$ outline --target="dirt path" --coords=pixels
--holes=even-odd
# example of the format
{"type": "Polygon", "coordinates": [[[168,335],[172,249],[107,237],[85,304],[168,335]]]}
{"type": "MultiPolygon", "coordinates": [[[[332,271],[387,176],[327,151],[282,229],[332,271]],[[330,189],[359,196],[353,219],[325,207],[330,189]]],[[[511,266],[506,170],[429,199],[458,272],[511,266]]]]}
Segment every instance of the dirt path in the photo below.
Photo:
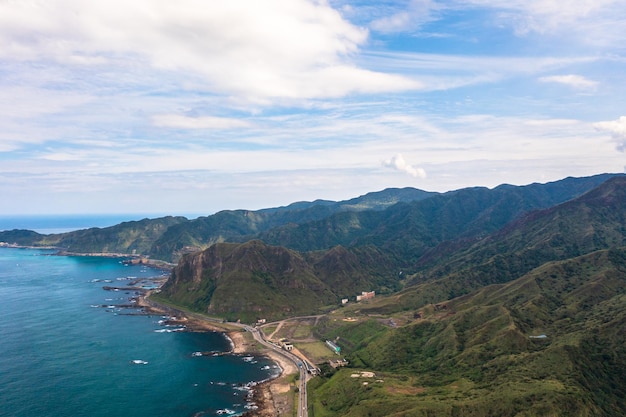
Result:
{"type": "Polygon", "coordinates": [[[276,333],[279,332],[282,327],[284,323],[284,320],[279,322],[277,327],[272,334],[267,337],[267,339],[272,340],[273,340],[276,333]]]}

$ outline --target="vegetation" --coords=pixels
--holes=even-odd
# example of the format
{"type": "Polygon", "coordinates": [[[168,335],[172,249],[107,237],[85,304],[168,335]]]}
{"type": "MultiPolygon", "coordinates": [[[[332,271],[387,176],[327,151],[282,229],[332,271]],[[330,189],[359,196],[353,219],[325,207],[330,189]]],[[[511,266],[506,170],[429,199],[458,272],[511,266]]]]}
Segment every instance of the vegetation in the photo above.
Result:
{"type": "Polygon", "coordinates": [[[315,274],[312,268],[300,254],[280,247],[270,247],[259,241],[252,241],[242,244],[217,244],[202,252],[187,255],[174,270],[171,278],[162,289],[162,294],[174,301],[195,310],[223,316],[229,319],[253,323],[260,318],[274,318],[315,313],[320,308],[334,301],[336,297],[330,290],[315,274]]]}
{"type": "Polygon", "coordinates": [[[322,366],[322,375],[309,383],[311,411],[316,417],[353,416],[611,416],[626,416],[626,349],[622,340],[626,322],[626,175],[603,175],[520,187],[505,185],[493,189],[475,188],[440,194],[411,189],[387,190],[344,202],[317,201],[258,211],[227,211],[194,220],[169,217],[59,235],[42,235],[26,231],[0,231],[0,241],[25,245],[54,245],[71,251],[139,253],[180,260],[158,297],[183,309],[251,323],[262,317],[269,320],[314,314],[318,317],[269,325],[264,334],[299,340],[302,349],[321,361],[333,356],[323,351],[322,340],[335,340],[350,363],[347,369],[322,366]],[[354,295],[375,289],[375,299],[355,303],[354,295]]]}
{"type": "Polygon", "coordinates": [[[181,222],[188,221],[183,217],[173,217],[169,216],[156,219],[145,219],[138,221],[124,222],[118,225],[104,228],[93,228],[58,234],[42,235],[34,232],[17,230],[0,232],[0,242],[13,243],[28,246],[43,247],[53,246],[67,252],[84,253],[104,253],[136,255],[146,255],[150,254],[153,243],[171,227],[181,222]]]}
{"type": "Polygon", "coordinates": [[[385,256],[393,260],[395,266],[405,268],[425,252],[447,240],[462,236],[474,236],[496,230],[519,215],[532,209],[548,207],[568,200],[594,188],[613,176],[608,174],[584,178],[570,178],[550,184],[535,184],[524,187],[501,186],[493,190],[474,188],[443,194],[427,192],[411,188],[383,190],[342,202],[323,201],[301,202],[282,207],[255,211],[241,210],[223,211],[212,215],[191,220],[181,217],[167,217],[129,222],[106,228],[95,228],[60,234],[45,235],[24,231],[0,231],[0,242],[29,246],[54,246],[66,251],[82,253],[117,253],[142,255],[166,261],[178,261],[184,254],[201,250],[219,242],[243,242],[256,238],[272,245],[283,246],[306,252],[320,249],[327,250],[339,245],[352,248],[372,245],[385,252],[385,256]]]}
{"type": "Polygon", "coordinates": [[[438,306],[424,306],[419,318],[407,326],[384,329],[372,320],[344,324],[334,328],[326,327],[327,335],[345,334],[344,350],[355,369],[343,370],[329,377],[319,378],[310,386],[314,395],[315,416],[397,415],[494,416],[542,415],[609,416],[625,415],[626,407],[621,400],[626,389],[623,379],[626,369],[622,332],[626,321],[626,247],[597,252],[571,260],[547,264],[508,284],[493,285],[438,306]],[[349,376],[361,369],[372,371],[379,375],[391,375],[364,386],[361,379],[353,379],[349,376]]]}

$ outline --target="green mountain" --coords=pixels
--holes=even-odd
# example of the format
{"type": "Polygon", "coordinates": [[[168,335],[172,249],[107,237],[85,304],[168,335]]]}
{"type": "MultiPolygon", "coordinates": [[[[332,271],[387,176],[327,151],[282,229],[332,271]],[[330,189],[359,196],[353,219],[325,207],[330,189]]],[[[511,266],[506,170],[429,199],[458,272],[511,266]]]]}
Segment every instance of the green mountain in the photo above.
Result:
{"type": "Polygon", "coordinates": [[[408,280],[408,288],[393,295],[337,312],[326,319],[317,330],[321,337],[336,340],[351,363],[351,368],[313,380],[310,386],[315,415],[332,416],[561,416],[626,416],[626,407],[622,400],[626,392],[626,349],[623,344],[626,315],[626,177],[616,177],[571,201],[527,214],[490,235],[473,242],[461,239],[441,253],[426,257],[421,265],[422,271],[408,280]],[[363,380],[352,378],[357,368],[375,372],[378,378],[364,386],[363,380]],[[353,317],[350,322],[340,321],[336,315],[353,317]],[[452,299],[455,292],[467,294],[452,299]]]}
{"type": "Polygon", "coordinates": [[[316,276],[311,267],[300,254],[281,247],[270,247],[259,241],[252,241],[242,244],[222,243],[214,245],[203,251],[185,256],[174,270],[171,277],[163,287],[160,296],[164,296],[170,301],[196,311],[200,311],[219,316],[247,321],[254,321],[258,318],[275,317],[281,315],[312,314],[322,306],[333,302],[334,297],[325,284],[316,276]]]}
{"type": "Polygon", "coordinates": [[[346,245],[311,251],[297,251],[256,241],[239,244],[217,244],[200,253],[184,256],[160,296],[194,310],[245,321],[325,312],[315,331],[320,338],[336,340],[350,363],[350,367],[336,371],[324,366],[324,375],[309,382],[311,413],[320,416],[620,416],[626,413],[622,399],[626,393],[626,351],[623,340],[626,317],[626,176],[615,176],[582,193],[559,184],[560,194],[544,194],[540,185],[522,190],[506,186],[492,190],[468,189],[378,211],[340,212],[322,220],[272,230],[273,234],[289,240],[301,237],[315,242],[330,234],[320,246],[339,242],[346,245]],[[375,288],[384,288],[389,295],[337,309],[339,297],[375,288]],[[398,255],[392,249],[403,242],[415,273],[400,273],[398,255]],[[375,377],[362,376],[361,371],[373,372],[375,377]],[[304,229],[314,237],[300,234],[304,229]]]}
{"type": "MultiPolygon", "coordinates": [[[[327,306],[338,305],[340,299],[375,289],[379,294],[401,290],[400,267],[407,264],[397,262],[398,256],[390,242],[404,243],[404,252],[424,253],[424,236],[432,237],[434,229],[440,237],[428,245],[449,237],[467,241],[463,236],[481,223],[483,229],[494,228],[527,208],[562,199],[574,192],[574,187],[564,187],[560,183],[558,189],[570,191],[559,195],[543,192],[545,187],[531,186],[522,190],[508,186],[495,189],[469,189],[408,204],[401,204],[382,211],[340,212],[322,221],[311,222],[295,227],[312,231],[317,225],[332,223],[333,229],[316,229],[319,233],[311,233],[314,239],[321,240],[320,234],[335,237],[344,230],[354,236],[356,229],[369,234],[369,238],[362,237],[368,245],[336,246],[327,250],[300,252],[280,246],[270,246],[257,239],[241,244],[216,244],[203,251],[184,256],[163,291],[163,297],[198,311],[252,321],[258,316],[270,318],[317,313],[327,306]],[[504,215],[505,209],[512,207],[513,214],[504,215]],[[390,211],[391,215],[381,227],[382,220],[390,211]],[[416,213],[429,215],[412,216],[416,213]]],[[[579,233],[588,234],[590,226],[603,224],[604,230],[613,232],[611,246],[621,245],[625,236],[618,231],[623,222],[625,198],[621,198],[626,189],[626,177],[614,177],[589,193],[567,203],[529,215],[471,246],[466,252],[458,251],[460,257],[446,260],[406,280],[409,288],[399,293],[399,302],[385,308],[395,310],[446,299],[492,283],[509,281],[549,260],[566,258],[606,247],[598,244],[605,235],[587,239],[592,244],[575,252],[565,251],[561,257],[543,247],[546,241],[560,253],[565,246],[552,245],[546,236],[565,242],[578,237],[579,233]],[[561,224],[554,220],[554,216],[573,220],[564,238],[561,224]],[[434,277],[441,278],[426,286],[413,286],[434,277]],[[610,204],[604,201],[606,195],[614,196],[610,204]],[[539,243],[535,245],[529,238],[536,237],[539,243]],[[599,210],[588,210],[590,206],[599,206],[599,210]],[[609,224],[606,212],[613,214],[609,224]],[[572,212],[584,217],[574,218],[572,212]]],[[[231,230],[241,230],[224,219],[240,219],[237,213],[229,212],[210,217],[211,221],[224,220],[215,228],[231,226],[231,230]]],[[[390,313],[373,303],[366,310],[390,313]]]]}
{"type": "Polygon", "coordinates": [[[396,189],[392,188],[340,202],[322,200],[294,203],[288,206],[255,211],[241,210],[229,210],[191,220],[181,217],[168,217],[129,222],[106,228],[94,228],[61,234],[41,235],[24,231],[0,231],[0,242],[15,243],[32,246],[54,246],[66,251],[84,253],[116,253],[139,254],[167,261],[177,261],[184,254],[201,250],[220,242],[243,242],[253,239],[260,239],[274,246],[283,246],[300,251],[326,250],[339,245],[347,247],[375,246],[393,256],[397,267],[409,268],[425,253],[447,242],[463,237],[470,239],[492,232],[529,210],[548,207],[573,198],[593,188],[615,175],[606,174],[585,178],[569,178],[552,183],[517,187],[504,185],[492,190],[484,188],[470,188],[442,194],[428,192],[412,188],[396,189]]]}
{"type": "Polygon", "coordinates": [[[391,188],[378,192],[374,192],[349,200],[338,202],[323,200],[293,203],[285,207],[272,208],[255,211],[243,210],[230,210],[222,211],[210,216],[203,217],[173,226],[155,242],[149,254],[157,259],[177,259],[180,255],[193,250],[199,250],[219,242],[242,242],[256,238],[260,233],[285,225],[295,225],[321,219],[340,212],[347,212],[373,210],[382,210],[397,203],[423,200],[437,194],[413,188],[405,188],[401,189],[391,188]]]}
{"type": "Polygon", "coordinates": [[[108,228],[94,228],[59,234],[43,235],[30,231],[18,230],[0,231],[0,242],[29,246],[53,246],[69,252],[84,253],[114,253],[139,254],[166,261],[177,261],[183,254],[201,250],[219,242],[244,242],[269,229],[287,224],[298,224],[323,218],[339,212],[366,210],[381,210],[399,202],[415,201],[428,198],[437,194],[412,188],[397,189],[391,188],[378,192],[374,192],[346,201],[336,202],[321,200],[294,203],[288,206],[255,211],[243,210],[228,210],[219,212],[213,215],[190,220],[183,217],[166,217],[155,219],[146,219],[136,222],[125,222],[108,228]]]}
{"type": "Polygon", "coordinates": [[[339,247],[324,253],[301,253],[281,247],[269,246],[257,239],[243,243],[218,243],[201,252],[185,255],[179,263],[157,297],[192,310],[230,319],[252,322],[259,318],[274,319],[292,316],[316,314],[326,309],[337,307],[342,297],[353,296],[374,287],[383,287],[392,283],[395,277],[388,273],[389,263],[376,248],[361,248],[354,251],[339,247]]]}
{"type": "Polygon", "coordinates": [[[0,243],[10,244],[24,246],[28,246],[33,245],[33,243],[41,240],[45,238],[45,235],[40,234],[36,232],[28,230],[22,230],[17,229],[13,230],[4,231],[0,232],[0,243]]]}
{"type": "Polygon", "coordinates": [[[403,308],[448,299],[490,284],[506,282],[517,278],[549,261],[562,260],[599,250],[626,245],[626,177],[621,176],[610,179],[595,189],[573,200],[547,209],[535,211],[524,216],[491,235],[477,241],[463,241],[448,245],[455,248],[454,252],[444,251],[423,257],[422,262],[415,267],[420,271],[407,280],[407,289],[399,295],[399,299],[394,308],[403,308]]]}
{"type": "Polygon", "coordinates": [[[318,338],[336,340],[349,361],[349,367],[337,370],[323,365],[323,376],[309,383],[310,414],[320,417],[351,416],[451,416],[459,417],[602,416],[626,416],[626,349],[623,342],[626,325],[626,176],[609,174],[519,187],[471,188],[440,194],[411,189],[391,189],[342,202],[316,201],[257,211],[226,211],[193,220],[177,217],[129,222],[108,228],[49,235],[17,230],[0,232],[0,242],[54,246],[77,252],[113,252],[146,254],[163,259],[181,259],[156,298],[195,311],[242,322],[324,313],[313,330],[318,338]],[[376,289],[377,298],[340,307],[340,299],[376,289]]]}
{"type": "Polygon", "coordinates": [[[402,267],[410,269],[422,256],[444,244],[462,239],[468,241],[478,239],[498,230],[525,213],[538,209],[551,207],[579,196],[603,183],[614,175],[599,175],[585,178],[569,178],[556,182],[518,187],[503,185],[494,189],[480,188],[469,188],[434,196],[414,202],[396,204],[382,211],[341,212],[320,220],[278,227],[262,233],[257,236],[269,244],[284,246],[300,251],[323,250],[337,245],[350,246],[374,245],[390,253],[402,267]]]}
{"type": "Polygon", "coordinates": [[[338,340],[353,366],[375,372],[377,377],[365,386],[360,378],[353,378],[354,368],[312,380],[310,387],[315,415],[332,416],[563,416],[621,416],[626,414],[626,405],[623,401],[626,390],[626,348],[623,342],[626,320],[626,247],[595,252],[564,261],[548,263],[509,283],[492,285],[442,304],[424,306],[415,313],[394,316],[398,322],[405,320],[406,324],[395,327],[384,326],[379,319],[363,315],[358,322],[347,324],[339,320],[328,319],[323,327],[324,336],[338,340]]]}
{"type": "Polygon", "coordinates": [[[18,230],[4,231],[0,232],[0,242],[13,243],[24,246],[55,247],[67,252],[82,253],[104,253],[135,254],[146,254],[150,253],[154,241],[173,225],[187,221],[185,217],[176,217],[169,216],[160,218],[125,222],[114,226],[103,228],[92,228],[65,233],[45,235],[30,231],[18,230]]]}

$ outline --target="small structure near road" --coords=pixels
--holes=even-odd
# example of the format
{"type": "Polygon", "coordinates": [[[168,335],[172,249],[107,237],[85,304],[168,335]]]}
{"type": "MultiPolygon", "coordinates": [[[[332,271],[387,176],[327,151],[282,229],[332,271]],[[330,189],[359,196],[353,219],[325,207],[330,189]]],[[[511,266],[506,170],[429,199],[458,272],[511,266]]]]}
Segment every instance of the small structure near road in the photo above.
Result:
{"type": "Polygon", "coordinates": [[[326,344],[334,353],[339,355],[341,351],[341,348],[330,340],[326,340],[326,344]]]}
{"type": "Polygon", "coordinates": [[[328,362],[331,367],[336,369],[337,368],[341,367],[346,366],[348,365],[348,361],[342,358],[342,359],[333,360],[329,360],[328,362]]]}
{"type": "Polygon", "coordinates": [[[280,339],[279,343],[281,348],[287,351],[292,351],[294,348],[293,344],[290,343],[289,340],[285,339],[280,339]]]}

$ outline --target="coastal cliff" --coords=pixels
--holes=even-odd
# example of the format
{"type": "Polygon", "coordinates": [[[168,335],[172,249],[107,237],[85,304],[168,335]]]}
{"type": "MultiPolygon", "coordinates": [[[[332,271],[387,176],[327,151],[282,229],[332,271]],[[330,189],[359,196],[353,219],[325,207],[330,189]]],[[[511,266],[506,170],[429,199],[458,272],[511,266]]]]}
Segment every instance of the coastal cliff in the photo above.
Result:
{"type": "Polygon", "coordinates": [[[284,316],[316,313],[321,306],[336,303],[337,297],[325,283],[317,277],[312,267],[300,253],[281,247],[270,246],[258,241],[252,241],[241,244],[218,243],[203,251],[184,256],[172,272],[171,277],[162,288],[161,295],[173,302],[191,309],[221,316],[231,320],[253,321],[259,318],[275,318],[284,316]]]}

